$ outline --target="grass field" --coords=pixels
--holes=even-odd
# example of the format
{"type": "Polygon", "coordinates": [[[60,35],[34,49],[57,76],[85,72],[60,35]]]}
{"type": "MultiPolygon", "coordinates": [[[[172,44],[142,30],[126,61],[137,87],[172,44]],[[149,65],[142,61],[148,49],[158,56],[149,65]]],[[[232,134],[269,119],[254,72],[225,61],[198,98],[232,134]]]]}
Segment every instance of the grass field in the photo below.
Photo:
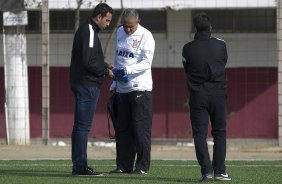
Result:
{"type": "MultiPolygon", "coordinates": [[[[200,176],[199,171],[199,167],[195,161],[175,161],[171,160],[165,161],[160,161],[154,160],[151,165],[151,169],[147,175],[117,174],[108,174],[109,171],[115,169],[115,162],[112,160],[104,160],[90,161],[89,164],[91,166],[96,170],[103,173],[105,176],[95,177],[74,177],[70,175],[71,167],[71,161],[67,160],[60,160],[56,161],[52,160],[44,161],[33,160],[35,161],[26,160],[14,161],[2,160],[0,163],[0,184],[20,184],[24,183],[29,184],[43,184],[47,183],[56,184],[60,183],[73,184],[77,183],[84,184],[131,184],[137,183],[156,184],[193,183],[197,183],[200,176]]],[[[235,183],[244,184],[242,183],[251,184],[275,184],[282,183],[282,160],[280,161],[227,161],[226,164],[228,173],[232,176],[232,181],[213,181],[209,183],[235,183]]]]}

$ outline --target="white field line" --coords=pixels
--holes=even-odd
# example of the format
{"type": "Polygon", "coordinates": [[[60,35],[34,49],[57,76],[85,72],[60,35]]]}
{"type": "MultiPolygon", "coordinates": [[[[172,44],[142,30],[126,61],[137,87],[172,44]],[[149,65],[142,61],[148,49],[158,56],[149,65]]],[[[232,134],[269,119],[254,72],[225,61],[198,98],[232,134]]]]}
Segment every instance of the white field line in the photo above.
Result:
{"type": "MultiPolygon", "coordinates": [[[[0,167],[36,167],[70,167],[73,165],[69,164],[0,164],[0,167]]],[[[240,165],[228,164],[227,167],[282,167],[282,165],[280,164],[276,165],[266,164],[258,164],[240,165]]],[[[168,165],[162,164],[160,165],[153,165],[150,167],[199,167],[199,165],[192,164],[182,165],[183,164],[179,165],[169,164],[168,165]]],[[[117,165],[111,164],[105,165],[97,165],[95,166],[102,167],[114,167],[117,165]]]]}

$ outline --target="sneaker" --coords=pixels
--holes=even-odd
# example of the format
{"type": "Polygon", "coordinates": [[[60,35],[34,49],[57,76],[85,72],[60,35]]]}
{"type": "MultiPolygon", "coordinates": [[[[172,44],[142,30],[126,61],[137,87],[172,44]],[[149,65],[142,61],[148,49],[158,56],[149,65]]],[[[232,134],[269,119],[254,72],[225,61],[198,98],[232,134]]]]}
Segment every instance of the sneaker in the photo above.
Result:
{"type": "Polygon", "coordinates": [[[211,173],[206,173],[208,174],[203,174],[201,178],[200,177],[200,182],[207,182],[212,180],[213,178],[213,177],[211,173]]]}
{"type": "Polygon", "coordinates": [[[104,175],[95,171],[90,167],[87,167],[83,170],[79,171],[72,171],[72,175],[75,176],[102,176],[104,175]]]}
{"type": "Polygon", "coordinates": [[[133,174],[139,174],[144,175],[142,174],[147,174],[147,172],[143,170],[139,169],[136,169],[130,173],[133,174]]]}
{"type": "Polygon", "coordinates": [[[216,181],[217,180],[223,181],[227,181],[231,180],[231,178],[227,173],[222,173],[224,174],[215,174],[214,176],[216,181]]]}
{"type": "Polygon", "coordinates": [[[126,172],[122,169],[118,167],[114,170],[110,171],[110,174],[116,174],[129,173],[127,172],[126,172]]]}

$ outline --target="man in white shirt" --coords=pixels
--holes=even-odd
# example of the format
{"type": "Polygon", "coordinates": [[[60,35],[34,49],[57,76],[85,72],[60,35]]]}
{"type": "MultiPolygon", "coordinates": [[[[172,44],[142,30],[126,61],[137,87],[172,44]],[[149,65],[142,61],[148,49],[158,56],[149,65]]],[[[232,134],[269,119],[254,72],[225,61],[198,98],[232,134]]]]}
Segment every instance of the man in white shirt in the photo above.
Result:
{"type": "Polygon", "coordinates": [[[114,64],[115,68],[122,70],[125,75],[127,80],[117,80],[112,83],[110,90],[116,93],[117,116],[116,135],[116,162],[117,168],[110,173],[122,173],[145,174],[149,171],[150,164],[151,144],[152,111],[152,82],[151,68],[155,47],[155,42],[151,32],[139,24],[140,21],[138,12],[134,9],[125,9],[122,15],[121,20],[122,26],[117,30],[116,39],[116,54],[114,64]],[[134,169],[134,163],[136,154],[137,156],[134,169]]]}

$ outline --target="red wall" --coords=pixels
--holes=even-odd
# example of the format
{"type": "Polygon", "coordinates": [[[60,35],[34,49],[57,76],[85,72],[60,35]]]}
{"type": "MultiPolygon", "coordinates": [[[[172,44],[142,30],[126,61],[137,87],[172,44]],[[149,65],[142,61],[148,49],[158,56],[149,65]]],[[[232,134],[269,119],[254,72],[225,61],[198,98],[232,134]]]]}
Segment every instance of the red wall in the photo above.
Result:
{"type": "MultiPolygon", "coordinates": [[[[229,115],[228,122],[228,138],[278,138],[278,107],[277,76],[277,68],[228,68],[228,111],[229,115]]],[[[185,76],[181,68],[153,68],[153,77],[154,83],[153,98],[154,112],[152,138],[191,138],[191,129],[189,117],[189,111],[187,107],[187,97],[188,95],[185,76]]],[[[50,82],[51,86],[50,97],[51,95],[50,134],[51,137],[70,137],[73,123],[73,98],[68,81],[68,67],[52,67],[50,71],[51,75],[50,82]]],[[[31,138],[41,137],[41,67],[29,67],[30,120],[31,134],[31,138]]],[[[93,127],[89,137],[107,137],[108,133],[106,113],[106,101],[109,96],[108,87],[111,83],[107,78],[103,86],[95,117],[93,127]]],[[[0,68],[0,105],[0,137],[5,137],[4,98],[4,79],[3,68],[0,68]]]]}

